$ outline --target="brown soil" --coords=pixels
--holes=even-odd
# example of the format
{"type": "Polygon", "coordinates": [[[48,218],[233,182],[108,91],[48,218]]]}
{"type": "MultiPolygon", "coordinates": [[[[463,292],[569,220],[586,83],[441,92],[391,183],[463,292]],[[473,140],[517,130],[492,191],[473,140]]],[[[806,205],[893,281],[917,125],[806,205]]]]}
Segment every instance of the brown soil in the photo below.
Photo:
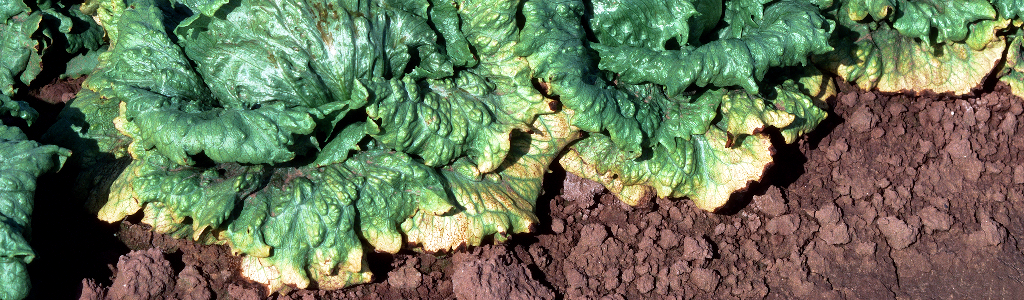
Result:
{"type": "MultiPolygon", "coordinates": [[[[902,298],[1005,299],[1024,294],[1024,254],[1019,243],[1024,233],[1024,132],[1022,100],[1009,94],[1005,85],[976,97],[880,95],[856,91],[845,85],[832,106],[835,112],[818,130],[795,145],[780,146],[766,180],[735,200],[733,207],[723,215],[697,210],[689,201],[657,199],[645,207],[627,207],[594,183],[557,171],[547,179],[549,196],[539,201],[540,233],[514,236],[507,245],[487,245],[449,255],[413,253],[371,255],[376,282],[337,291],[287,291],[269,296],[273,299],[329,299],[352,298],[408,299],[529,299],[746,298],[881,299],[902,298]]],[[[38,208],[37,218],[71,216],[68,220],[86,225],[66,232],[43,226],[35,231],[37,241],[52,233],[54,239],[87,248],[84,254],[71,254],[69,267],[85,270],[44,280],[39,278],[62,266],[46,256],[64,254],[45,242],[35,243],[40,258],[33,264],[34,298],[47,299],[65,295],[81,295],[81,299],[111,299],[157,297],[207,299],[259,299],[267,295],[261,287],[238,277],[237,259],[223,246],[204,246],[149,233],[147,226],[124,222],[119,229],[95,223],[77,209],[38,208]],[[93,232],[94,241],[61,240],[76,232],[93,232]],[[110,246],[115,231],[121,243],[110,246]]]]}
{"type": "Polygon", "coordinates": [[[81,86],[86,77],[82,77],[69,79],[54,79],[48,84],[44,85],[39,88],[31,90],[29,93],[30,96],[38,100],[51,104],[67,103],[70,100],[81,90],[81,86]]]}
{"type": "Polygon", "coordinates": [[[148,249],[132,251],[118,260],[112,279],[113,283],[107,288],[93,279],[84,279],[81,299],[253,299],[259,299],[267,293],[259,284],[250,282],[241,277],[239,268],[240,258],[232,255],[227,247],[210,245],[199,245],[188,240],[173,239],[165,235],[151,233],[151,226],[135,224],[125,220],[122,224],[117,237],[131,249],[148,249]]]}

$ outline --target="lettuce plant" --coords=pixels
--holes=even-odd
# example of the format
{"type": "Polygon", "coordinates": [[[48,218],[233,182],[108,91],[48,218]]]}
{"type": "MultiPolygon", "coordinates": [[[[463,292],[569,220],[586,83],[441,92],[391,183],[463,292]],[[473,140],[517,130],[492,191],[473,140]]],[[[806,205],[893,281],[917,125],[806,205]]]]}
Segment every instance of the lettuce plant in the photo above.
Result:
{"type": "Polygon", "coordinates": [[[626,202],[635,204],[650,196],[692,198],[701,209],[713,210],[724,204],[732,192],[760,178],[771,159],[771,144],[763,129],[777,127],[789,143],[824,119],[822,99],[832,91],[830,81],[807,63],[810,56],[832,51],[828,41],[835,23],[824,18],[814,4],[796,1],[734,3],[675,1],[463,1],[459,2],[393,1],[240,0],[174,1],[127,0],[85,3],[84,7],[103,27],[111,45],[49,137],[75,150],[83,164],[101,164],[105,153],[132,157],[115,181],[98,216],[112,223],[140,210],[156,231],[209,243],[227,244],[244,258],[244,274],[277,290],[288,286],[332,289],[371,280],[364,258],[364,251],[396,252],[409,245],[432,252],[480,243],[487,235],[501,241],[510,233],[530,231],[538,219],[532,212],[546,171],[556,160],[567,170],[603,183],[626,202]],[[765,80],[769,69],[788,75],[765,80]]]}
{"type": "Polygon", "coordinates": [[[530,232],[538,220],[533,211],[545,173],[556,160],[568,171],[599,181],[630,204],[655,196],[692,199],[700,209],[715,210],[735,191],[760,178],[771,159],[771,142],[763,130],[776,127],[788,143],[814,128],[825,116],[823,99],[835,92],[830,80],[808,63],[811,56],[828,54],[835,22],[825,18],[817,4],[804,1],[605,1],[479,0],[475,1],[177,0],[89,1],[82,7],[102,24],[110,45],[48,138],[74,149],[82,165],[110,165],[111,157],[128,156],[132,159],[110,186],[109,197],[98,211],[100,219],[113,222],[140,211],[154,230],[207,243],[227,244],[243,258],[244,274],[277,290],[287,287],[334,289],[371,280],[364,256],[365,251],[396,252],[408,246],[433,252],[481,243],[487,235],[503,241],[510,233],[530,232]]]}
{"type": "Polygon", "coordinates": [[[246,275],[278,289],[284,286],[334,288],[370,280],[363,253],[368,250],[395,252],[411,242],[431,251],[478,243],[487,235],[527,231],[537,221],[532,212],[544,172],[557,155],[578,133],[552,109],[554,103],[534,88],[528,62],[516,54],[515,2],[483,3],[430,9],[426,2],[392,3],[261,1],[180,3],[135,1],[92,5],[112,44],[72,105],[72,110],[105,109],[68,122],[72,135],[112,137],[94,144],[106,152],[123,147],[104,121],[114,111],[113,125],[132,142],[126,147],[133,160],[112,185],[109,200],[98,214],[111,222],[142,209],[155,230],[210,243],[226,243],[245,256],[246,275]],[[447,20],[448,24],[430,23],[430,19],[447,20]]]}

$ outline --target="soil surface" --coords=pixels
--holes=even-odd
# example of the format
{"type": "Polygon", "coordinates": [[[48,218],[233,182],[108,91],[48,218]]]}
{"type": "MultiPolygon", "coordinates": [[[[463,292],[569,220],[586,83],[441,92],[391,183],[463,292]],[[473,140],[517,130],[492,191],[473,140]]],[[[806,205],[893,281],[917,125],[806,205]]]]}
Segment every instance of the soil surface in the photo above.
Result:
{"type": "MultiPolygon", "coordinates": [[[[267,296],[265,289],[239,276],[238,261],[226,247],[201,245],[152,233],[135,218],[113,226],[94,220],[80,204],[69,203],[62,189],[42,189],[38,192],[33,245],[39,258],[30,265],[34,299],[306,299],[374,298],[383,299],[631,299],[652,298],[953,299],[1009,299],[1024,294],[1024,174],[1024,129],[1022,100],[1011,95],[1001,83],[973,97],[881,95],[841,85],[841,94],[833,100],[831,116],[816,131],[792,146],[776,143],[776,161],[763,182],[734,197],[731,208],[717,214],[698,210],[687,200],[656,199],[643,208],[624,205],[597,184],[557,170],[546,179],[547,194],[538,201],[539,233],[514,236],[507,244],[482,246],[450,254],[399,253],[370,255],[376,282],[337,291],[291,290],[267,296]]],[[[41,178],[40,186],[61,186],[69,175],[58,174],[41,178]]],[[[51,104],[64,101],[64,88],[53,88],[51,104]]]]}

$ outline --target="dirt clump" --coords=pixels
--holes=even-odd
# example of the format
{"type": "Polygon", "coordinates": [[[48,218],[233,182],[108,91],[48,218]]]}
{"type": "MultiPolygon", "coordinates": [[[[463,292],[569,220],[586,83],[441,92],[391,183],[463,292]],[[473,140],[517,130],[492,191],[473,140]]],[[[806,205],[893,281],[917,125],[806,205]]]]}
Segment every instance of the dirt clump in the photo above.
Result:
{"type": "Polygon", "coordinates": [[[530,270],[516,257],[510,253],[503,246],[484,246],[471,253],[457,253],[453,256],[454,272],[452,276],[453,290],[456,298],[468,300],[477,299],[555,299],[554,293],[541,283],[533,279],[530,270]]]}
{"type": "Polygon", "coordinates": [[[83,284],[80,299],[192,299],[196,300],[213,299],[262,299],[262,296],[256,298],[240,297],[245,295],[266,295],[266,290],[260,284],[248,281],[240,276],[238,257],[230,254],[229,250],[222,246],[197,244],[188,239],[175,239],[166,235],[154,233],[150,226],[123,221],[118,236],[123,243],[133,250],[127,254],[120,257],[112,277],[113,281],[109,288],[104,288],[94,280],[87,279],[83,284]]]}
{"type": "Polygon", "coordinates": [[[83,290],[79,299],[84,300],[158,299],[172,299],[205,300],[212,299],[207,280],[199,272],[195,267],[188,266],[176,275],[169,262],[160,249],[152,248],[148,250],[134,250],[123,256],[118,260],[112,286],[105,288],[88,279],[83,281],[83,290]]]}
{"type": "Polygon", "coordinates": [[[81,86],[87,77],[83,76],[82,77],[63,79],[53,79],[50,83],[29,91],[30,96],[41,101],[51,104],[66,103],[75,97],[75,95],[81,90],[81,86]]]}

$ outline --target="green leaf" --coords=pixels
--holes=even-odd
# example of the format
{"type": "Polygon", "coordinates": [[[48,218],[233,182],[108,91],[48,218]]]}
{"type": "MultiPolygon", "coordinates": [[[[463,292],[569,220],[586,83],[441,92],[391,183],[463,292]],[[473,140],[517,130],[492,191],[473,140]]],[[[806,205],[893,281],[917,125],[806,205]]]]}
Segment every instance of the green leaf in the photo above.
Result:
{"type": "Polygon", "coordinates": [[[65,72],[61,74],[61,78],[76,78],[91,74],[99,62],[99,58],[103,51],[90,51],[71,58],[66,65],[65,72]]]}
{"type": "Polygon", "coordinates": [[[805,64],[810,54],[823,54],[833,49],[827,44],[833,26],[817,12],[817,8],[807,3],[784,1],[766,7],[762,23],[744,27],[741,37],[717,40],[691,50],[663,51],[656,49],[632,47],[610,47],[603,44],[591,46],[601,55],[600,68],[616,73],[619,83],[634,84],[649,82],[664,85],[669,98],[678,95],[693,84],[703,87],[709,85],[721,87],[740,86],[754,93],[758,91],[757,82],[763,79],[769,68],[805,64]]]}
{"type": "Polygon", "coordinates": [[[743,31],[749,27],[754,27],[761,23],[764,17],[764,5],[771,0],[734,0],[730,1],[725,1],[724,6],[723,19],[729,26],[720,32],[720,38],[739,38],[743,36],[743,31]]]}
{"type": "Polygon", "coordinates": [[[640,156],[642,145],[653,130],[658,114],[645,114],[637,112],[647,112],[650,105],[610,86],[601,79],[585,44],[586,36],[580,22],[584,7],[582,1],[570,1],[557,3],[544,1],[528,1],[523,4],[524,32],[521,43],[516,50],[519,55],[526,57],[535,72],[534,76],[544,83],[547,94],[558,96],[564,109],[574,112],[568,116],[571,125],[588,132],[608,131],[611,139],[632,157],[640,156]]]}
{"type": "Polygon", "coordinates": [[[41,71],[41,54],[37,48],[39,43],[31,37],[39,28],[42,18],[42,14],[30,11],[26,5],[20,1],[6,1],[4,5],[0,7],[0,43],[0,94],[11,96],[15,93],[15,84],[28,85],[41,71]]]}
{"type": "Polygon", "coordinates": [[[80,11],[77,5],[65,6],[64,2],[41,1],[32,5],[38,5],[39,10],[33,11],[23,0],[9,0],[0,5],[0,94],[13,96],[17,85],[29,85],[43,71],[44,55],[48,68],[58,68],[64,53],[73,54],[99,49],[102,42],[103,30],[93,22],[91,18],[80,11]],[[52,54],[50,52],[64,52],[52,54]]]}
{"type": "Polygon", "coordinates": [[[60,113],[56,121],[40,139],[46,143],[54,144],[71,150],[74,154],[69,157],[68,164],[78,168],[78,174],[74,182],[72,193],[86,199],[86,205],[90,211],[96,212],[107,199],[108,186],[120,173],[127,164],[130,155],[128,149],[131,140],[116,129],[113,121],[118,115],[119,101],[103,97],[99,91],[108,90],[110,84],[101,76],[90,76],[83,82],[82,89],[66,106],[60,113]]]}
{"type": "Polygon", "coordinates": [[[455,6],[455,2],[447,1],[434,1],[430,7],[430,19],[446,42],[445,46],[446,52],[451,62],[456,66],[474,67],[479,62],[474,56],[465,35],[460,29],[461,17],[459,17],[458,10],[455,6]]]}
{"type": "Polygon", "coordinates": [[[1024,18],[1024,1],[1020,0],[991,0],[991,2],[995,8],[999,13],[1000,17],[1007,19],[1015,19],[1019,20],[1024,18]]]}
{"type": "MultiPolygon", "coordinates": [[[[686,0],[664,1],[634,0],[623,1],[607,0],[595,0],[590,3],[593,14],[590,20],[590,26],[599,42],[604,45],[612,47],[626,45],[664,51],[666,42],[674,38],[679,43],[686,43],[689,39],[690,29],[687,22],[681,22],[700,14],[691,2],[686,0]]],[[[699,23],[705,27],[713,27],[714,24],[699,23]]],[[[698,35],[704,32],[696,31],[698,35]]]]}
{"type": "Polygon", "coordinates": [[[28,294],[31,288],[31,283],[28,279],[28,269],[26,264],[17,260],[9,260],[0,258],[0,280],[3,280],[3,284],[0,284],[0,298],[7,299],[24,299],[28,294]]]}
{"type": "Polygon", "coordinates": [[[27,297],[30,287],[27,269],[27,264],[34,260],[35,254],[28,242],[27,234],[29,231],[37,178],[45,172],[58,170],[62,165],[71,151],[51,145],[41,145],[34,141],[27,140],[26,135],[16,128],[0,125],[0,280],[0,299],[21,299],[27,297]]]}
{"type": "MultiPolygon", "coordinates": [[[[311,134],[315,125],[310,108],[284,102],[247,98],[253,101],[246,104],[226,99],[213,99],[211,91],[192,67],[193,62],[186,58],[185,54],[170,38],[164,30],[164,25],[152,26],[172,21],[157,7],[140,4],[121,12],[118,31],[120,35],[98,68],[96,75],[111,83],[111,89],[103,91],[104,96],[124,102],[124,110],[117,122],[124,133],[133,138],[137,148],[153,149],[183,165],[195,164],[193,156],[202,155],[216,162],[278,163],[290,160],[302,149],[298,144],[301,136],[311,134]]],[[[266,84],[267,80],[255,80],[242,71],[232,75],[251,79],[254,84],[266,84]]],[[[221,93],[228,89],[219,85],[221,93]]]]}
{"type": "Polygon", "coordinates": [[[38,118],[38,112],[27,103],[23,101],[17,101],[10,98],[4,94],[0,94],[0,115],[7,115],[25,120],[29,126],[38,118]]]}
{"type": "Polygon", "coordinates": [[[946,1],[942,0],[923,0],[914,1],[900,0],[898,8],[898,14],[891,26],[899,31],[902,35],[923,40],[927,43],[960,42],[966,39],[970,31],[970,24],[983,20],[991,20],[996,18],[996,12],[987,0],[946,1]],[[930,36],[934,29],[934,37],[930,36]]]}
{"type": "Polygon", "coordinates": [[[420,156],[428,166],[444,166],[465,155],[469,155],[474,161],[473,175],[492,171],[504,160],[509,150],[509,134],[513,128],[525,127],[516,123],[502,123],[496,116],[501,114],[499,107],[509,105],[501,101],[514,101],[515,97],[499,96],[483,77],[475,76],[461,76],[455,80],[444,80],[428,81],[428,88],[420,88],[415,82],[393,80],[385,82],[379,81],[371,84],[373,90],[383,98],[372,103],[367,109],[372,129],[370,133],[376,140],[393,149],[420,156]]]}
{"type": "Polygon", "coordinates": [[[313,163],[316,167],[321,167],[332,164],[344,162],[350,156],[350,152],[360,150],[359,143],[366,137],[365,130],[366,122],[356,122],[347,126],[333,139],[323,148],[313,163]]]}
{"type": "Polygon", "coordinates": [[[71,54],[99,50],[104,43],[103,39],[104,31],[90,16],[81,11],[79,4],[69,5],[63,2],[54,0],[44,0],[39,3],[44,19],[40,32],[46,39],[48,51],[53,50],[49,45],[63,46],[63,52],[71,54]]]}

